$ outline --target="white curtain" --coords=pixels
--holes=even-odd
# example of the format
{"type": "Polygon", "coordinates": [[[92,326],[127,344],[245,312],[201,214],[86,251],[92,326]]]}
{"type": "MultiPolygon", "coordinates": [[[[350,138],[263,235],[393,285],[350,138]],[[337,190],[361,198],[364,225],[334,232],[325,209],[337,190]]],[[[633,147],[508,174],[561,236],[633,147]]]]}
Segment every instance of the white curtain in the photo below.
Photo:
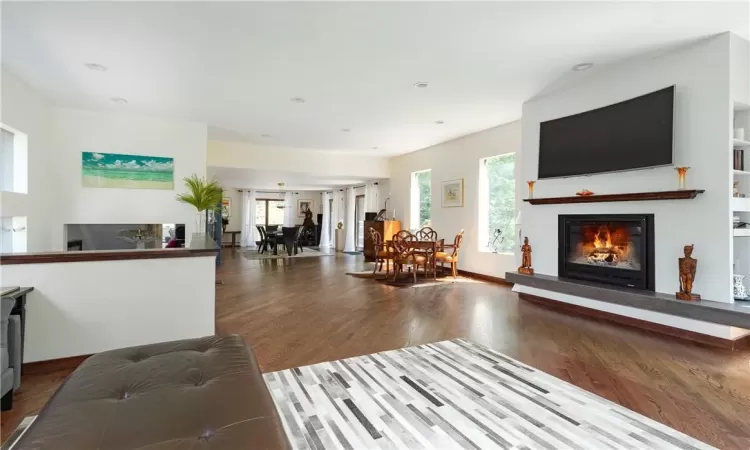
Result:
{"type": "Polygon", "coordinates": [[[257,231],[255,227],[256,223],[255,210],[256,212],[256,196],[254,190],[242,191],[242,202],[241,207],[242,221],[240,241],[241,247],[255,247],[256,241],[257,231]]]}
{"type": "Polygon", "coordinates": [[[294,203],[294,196],[292,192],[286,192],[284,196],[284,205],[285,207],[284,212],[284,216],[283,227],[293,227],[295,223],[295,216],[296,206],[294,203]]]}
{"type": "MultiPolygon", "coordinates": [[[[340,219],[340,214],[341,204],[340,200],[341,192],[336,190],[331,193],[331,198],[333,199],[331,213],[330,226],[330,230],[331,240],[335,239],[335,235],[337,227],[338,222],[340,219]]],[[[334,247],[335,241],[331,243],[331,247],[334,247]]]]}
{"type": "Polygon", "coordinates": [[[330,200],[332,197],[332,193],[324,193],[322,196],[322,213],[321,234],[319,247],[324,248],[330,248],[331,246],[330,234],[331,226],[331,221],[330,200]]]}
{"type": "Polygon", "coordinates": [[[354,187],[348,187],[346,190],[346,209],[345,232],[345,241],[344,252],[352,252],[356,251],[355,242],[355,226],[356,228],[355,209],[356,195],[354,187]]]}
{"type": "Polygon", "coordinates": [[[378,212],[381,208],[379,198],[379,192],[378,185],[374,182],[370,181],[365,184],[365,212],[378,212]]]}

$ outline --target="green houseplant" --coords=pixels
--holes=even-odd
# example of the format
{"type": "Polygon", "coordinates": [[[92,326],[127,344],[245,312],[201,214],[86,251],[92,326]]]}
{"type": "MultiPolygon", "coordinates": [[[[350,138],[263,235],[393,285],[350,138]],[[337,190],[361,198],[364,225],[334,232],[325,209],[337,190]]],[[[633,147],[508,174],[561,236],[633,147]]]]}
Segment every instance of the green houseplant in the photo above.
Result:
{"type": "Polygon", "coordinates": [[[177,201],[194,206],[197,210],[196,219],[196,227],[199,233],[205,233],[206,225],[206,218],[209,213],[212,215],[221,208],[221,203],[223,195],[223,190],[218,181],[214,180],[209,181],[194,174],[183,179],[188,192],[177,195],[177,201]]]}

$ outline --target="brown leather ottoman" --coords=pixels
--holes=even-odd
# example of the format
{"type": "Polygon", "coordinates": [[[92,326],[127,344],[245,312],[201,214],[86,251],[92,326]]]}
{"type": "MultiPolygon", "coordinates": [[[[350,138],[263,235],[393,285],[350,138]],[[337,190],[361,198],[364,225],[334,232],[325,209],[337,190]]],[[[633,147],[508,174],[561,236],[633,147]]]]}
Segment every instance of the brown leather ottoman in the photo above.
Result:
{"type": "Polygon", "coordinates": [[[95,449],[108,450],[227,449],[289,449],[283,427],[254,357],[239,336],[209,337],[120,349],[93,355],[77,368],[55,394],[16,445],[13,450],[82,450],[95,449]]]}

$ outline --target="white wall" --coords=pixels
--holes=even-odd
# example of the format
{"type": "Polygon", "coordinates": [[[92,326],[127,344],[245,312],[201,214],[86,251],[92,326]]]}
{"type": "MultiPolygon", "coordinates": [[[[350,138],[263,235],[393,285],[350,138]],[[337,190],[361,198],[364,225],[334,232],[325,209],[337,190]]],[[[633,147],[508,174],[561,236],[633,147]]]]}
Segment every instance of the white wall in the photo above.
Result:
{"type": "Polygon", "coordinates": [[[388,178],[388,158],[375,156],[350,154],[278,147],[262,147],[239,142],[209,141],[208,146],[208,166],[238,168],[271,171],[306,173],[313,173],[317,176],[327,176],[336,177],[345,175],[351,177],[360,177],[364,179],[388,178]]]}
{"type": "Polygon", "coordinates": [[[236,188],[224,187],[225,190],[224,195],[225,198],[230,198],[231,202],[231,215],[229,219],[229,223],[226,228],[229,231],[241,231],[243,214],[242,195],[236,188]]]}
{"type": "Polygon", "coordinates": [[[193,174],[204,177],[206,173],[207,128],[205,124],[173,121],[147,117],[55,108],[53,119],[54,150],[57,154],[58,162],[56,169],[57,183],[50,186],[51,192],[57,192],[60,200],[59,217],[49,231],[54,237],[53,245],[63,246],[62,223],[185,223],[187,237],[195,231],[195,211],[191,206],[177,202],[174,197],[185,190],[182,179],[193,174]],[[157,156],[174,158],[174,190],[91,188],[83,187],[81,181],[81,155],[83,151],[157,156]]]}
{"type": "MultiPolygon", "coordinates": [[[[459,260],[459,269],[504,278],[505,272],[515,270],[517,266],[515,254],[497,254],[479,251],[478,208],[479,163],[482,158],[521,151],[521,122],[514,122],[431,147],[420,151],[392,158],[389,163],[391,176],[388,189],[391,195],[388,208],[390,216],[394,207],[398,219],[402,221],[402,228],[408,229],[419,225],[410,223],[409,213],[411,182],[412,172],[431,169],[432,193],[431,225],[446,242],[452,242],[455,234],[464,228],[465,232],[459,260]],[[459,178],[464,178],[464,208],[441,208],[441,182],[459,178]]],[[[517,176],[516,189],[518,193],[520,184],[517,176]]],[[[517,162],[516,173],[519,169],[517,162]]],[[[516,160],[520,159],[518,154],[516,160]]]]}
{"type": "Polygon", "coordinates": [[[54,182],[58,168],[58,153],[52,149],[51,127],[52,116],[50,107],[36,92],[4,67],[0,73],[1,80],[0,101],[0,122],[5,124],[27,135],[28,175],[27,184],[28,194],[0,193],[0,216],[27,216],[27,250],[31,252],[44,251],[53,248],[53,235],[48,224],[54,221],[58,214],[59,202],[55,194],[60,191],[54,182]]]}
{"type": "MultiPolygon", "coordinates": [[[[533,247],[533,264],[537,273],[557,276],[557,218],[559,214],[624,213],[653,213],[655,217],[655,257],[656,291],[671,294],[679,289],[677,260],[686,244],[695,244],[695,256],[699,261],[694,290],[706,299],[725,302],[732,302],[731,291],[730,221],[729,200],[731,195],[729,126],[730,121],[728,34],[671,53],[626,62],[608,67],[581,80],[578,85],[525,103],[523,109],[522,180],[537,179],[539,130],[540,122],[574,114],[615,103],[672,85],[676,85],[674,143],[676,164],[693,167],[688,174],[688,187],[706,189],[705,193],[692,200],[532,206],[524,203],[522,207],[524,234],[528,236],[533,247]]],[[[598,194],[669,190],[677,189],[677,177],[672,166],[647,170],[538,181],[535,188],[535,197],[549,197],[571,195],[585,187],[598,194]]]]}
{"type": "Polygon", "coordinates": [[[729,34],[731,55],[730,60],[731,93],[733,101],[741,102],[746,104],[750,104],[750,42],[734,34],[729,34]]]}
{"type": "Polygon", "coordinates": [[[215,257],[210,255],[196,257],[140,260],[8,265],[1,266],[3,283],[9,285],[34,286],[34,291],[28,295],[24,362],[30,362],[90,354],[124,347],[205,336],[214,334],[215,300],[215,257]]]}

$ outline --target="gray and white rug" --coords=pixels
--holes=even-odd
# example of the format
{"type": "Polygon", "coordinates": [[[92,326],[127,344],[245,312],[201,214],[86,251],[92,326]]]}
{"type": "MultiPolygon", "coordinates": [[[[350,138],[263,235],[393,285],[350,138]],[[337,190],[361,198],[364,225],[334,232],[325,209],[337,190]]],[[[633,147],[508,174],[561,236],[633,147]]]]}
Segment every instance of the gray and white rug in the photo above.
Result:
{"type": "Polygon", "coordinates": [[[238,252],[246,259],[251,260],[265,260],[307,258],[311,257],[332,256],[336,253],[327,250],[325,251],[321,251],[317,249],[305,247],[302,252],[298,252],[297,254],[288,255],[285,249],[281,248],[275,256],[272,250],[268,250],[264,253],[258,253],[256,249],[243,249],[238,252]]]}
{"type": "Polygon", "coordinates": [[[618,405],[485,347],[458,339],[340,360],[265,374],[264,378],[281,416],[288,437],[294,449],[376,449],[387,448],[430,449],[605,449],[711,449],[706,444],[618,405]]]}

